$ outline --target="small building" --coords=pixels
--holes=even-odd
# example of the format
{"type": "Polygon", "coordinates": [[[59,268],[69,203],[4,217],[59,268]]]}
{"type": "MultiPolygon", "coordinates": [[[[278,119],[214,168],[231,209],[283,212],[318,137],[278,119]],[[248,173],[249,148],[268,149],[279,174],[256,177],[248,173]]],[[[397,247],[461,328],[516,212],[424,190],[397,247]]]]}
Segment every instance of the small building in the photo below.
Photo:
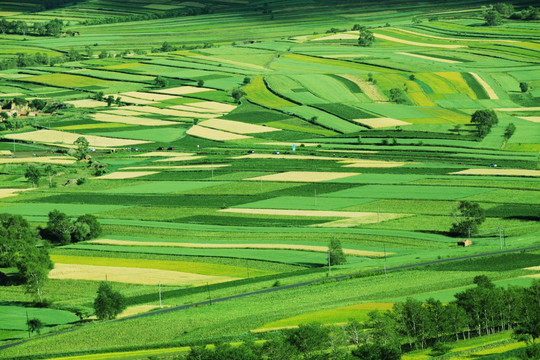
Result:
{"type": "Polygon", "coordinates": [[[467,247],[472,245],[472,241],[469,239],[465,239],[463,240],[459,240],[457,243],[458,247],[459,246],[467,247]]]}

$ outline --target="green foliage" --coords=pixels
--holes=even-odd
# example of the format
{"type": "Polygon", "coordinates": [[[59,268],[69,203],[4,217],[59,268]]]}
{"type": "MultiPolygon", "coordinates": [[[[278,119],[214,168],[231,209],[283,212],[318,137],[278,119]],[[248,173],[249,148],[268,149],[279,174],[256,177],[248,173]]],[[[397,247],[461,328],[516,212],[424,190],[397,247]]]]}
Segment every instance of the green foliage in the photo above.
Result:
{"type": "Polygon", "coordinates": [[[511,123],[506,127],[504,135],[505,140],[507,140],[515,133],[516,127],[513,123],[511,123]]]}
{"type": "Polygon", "coordinates": [[[456,210],[452,214],[455,220],[450,229],[450,233],[454,236],[467,236],[475,234],[478,232],[478,226],[485,221],[485,217],[484,210],[478,205],[480,204],[467,201],[462,201],[461,200],[456,210]]]}
{"type": "Polygon", "coordinates": [[[398,104],[402,104],[406,102],[407,102],[404,91],[402,89],[398,88],[393,88],[389,90],[390,99],[391,101],[396,103],[398,104]]]}
{"type": "Polygon", "coordinates": [[[29,165],[26,170],[24,175],[27,180],[31,183],[33,187],[35,187],[39,186],[39,182],[42,175],[41,174],[38,168],[34,165],[29,165]]]}
{"type": "Polygon", "coordinates": [[[324,327],[319,323],[312,323],[308,324],[300,324],[298,328],[290,330],[286,336],[285,341],[297,349],[298,352],[302,353],[305,359],[312,359],[316,352],[326,349],[328,345],[330,338],[328,329],[324,327]]]}
{"type": "Polygon", "coordinates": [[[94,307],[95,313],[98,319],[103,320],[110,320],[116,318],[126,307],[126,300],[124,296],[120,293],[113,290],[111,284],[107,282],[101,282],[97,292],[97,296],[94,301],[94,307]]]}
{"type": "Polygon", "coordinates": [[[44,325],[40,319],[38,318],[32,318],[27,321],[27,325],[30,332],[32,333],[37,332],[37,334],[40,334],[42,329],[44,325]]]}
{"type": "Polygon", "coordinates": [[[154,81],[154,86],[157,88],[163,88],[167,86],[167,80],[162,76],[157,76],[154,81]]]}
{"type": "Polygon", "coordinates": [[[340,240],[336,239],[331,239],[329,246],[329,257],[330,265],[340,265],[346,263],[346,258],[342,248],[340,240]]]}
{"type": "Polygon", "coordinates": [[[360,346],[353,350],[352,351],[352,355],[356,358],[366,360],[397,360],[401,359],[401,353],[399,348],[389,345],[385,345],[373,343],[373,344],[368,343],[360,346]]]}
{"type": "Polygon", "coordinates": [[[76,156],[78,160],[82,160],[87,158],[88,152],[89,143],[87,139],[86,138],[81,136],[75,140],[74,145],[76,145],[77,146],[76,151],[76,156]]]}
{"type": "Polygon", "coordinates": [[[372,32],[365,27],[361,27],[360,30],[359,34],[358,43],[359,46],[368,47],[372,45],[375,41],[375,38],[372,32]]]}
{"type": "Polygon", "coordinates": [[[502,24],[503,23],[501,15],[498,11],[494,10],[489,10],[484,13],[484,15],[485,25],[490,26],[497,26],[502,24]]]}
{"type": "Polygon", "coordinates": [[[498,124],[498,118],[496,114],[493,110],[476,110],[471,117],[471,123],[475,125],[478,131],[478,135],[482,138],[486,136],[491,130],[492,126],[498,124]]]}
{"type": "Polygon", "coordinates": [[[526,82],[520,82],[519,86],[522,93],[526,93],[529,89],[529,84],[526,82]]]}

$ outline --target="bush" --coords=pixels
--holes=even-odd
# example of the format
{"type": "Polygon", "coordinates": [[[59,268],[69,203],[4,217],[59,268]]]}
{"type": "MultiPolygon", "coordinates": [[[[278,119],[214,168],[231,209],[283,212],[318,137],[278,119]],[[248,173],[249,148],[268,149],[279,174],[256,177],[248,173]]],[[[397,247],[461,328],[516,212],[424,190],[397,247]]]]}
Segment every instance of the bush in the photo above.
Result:
{"type": "Polygon", "coordinates": [[[97,292],[97,296],[94,302],[94,307],[95,313],[98,319],[103,320],[110,320],[116,318],[126,307],[126,300],[124,296],[120,293],[113,290],[111,285],[107,282],[101,282],[97,292]]]}

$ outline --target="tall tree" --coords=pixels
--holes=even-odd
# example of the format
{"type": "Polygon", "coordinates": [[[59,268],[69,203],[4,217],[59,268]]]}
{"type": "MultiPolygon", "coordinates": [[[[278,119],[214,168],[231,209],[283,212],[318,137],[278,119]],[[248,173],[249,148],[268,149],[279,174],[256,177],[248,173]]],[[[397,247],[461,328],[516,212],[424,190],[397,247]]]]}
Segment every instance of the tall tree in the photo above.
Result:
{"type": "Polygon", "coordinates": [[[368,47],[371,46],[374,42],[375,41],[375,37],[373,33],[364,26],[363,25],[359,30],[358,46],[368,47]]]}
{"type": "Polygon", "coordinates": [[[55,242],[57,242],[63,245],[71,243],[71,236],[73,229],[73,224],[69,217],[65,214],[56,209],[55,209],[48,214],[49,219],[47,223],[46,233],[46,237],[55,242]]]}
{"type": "Polygon", "coordinates": [[[342,248],[340,240],[333,238],[332,240],[331,238],[328,248],[330,265],[340,265],[346,263],[346,258],[342,248]]]}
{"type": "Polygon", "coordinates": [[[116,318],[126,307],[126,302],[125,298],[122,294],[118,292],[113,290],[111,285],[107,282],[101,282],[98,289],[97,294],[94,303],[94,307],[95,313],[98,319],[103,320],[110,320],[116,318]]]}
{"type": "Polygon", "coordinates": [[[25,178],[31,183],[33,187],[35,187],[39,186],[39,182],[41,177],[41,174],[38,168],[34,165],[29,165],[26,170],[25,173],[25,178]]]}
{"type": "Polygon", "coordinates": [[[88,154],[89,143],[87,139],[86,138],[81,136],[75,140],[74,145],[76,145],[76,156],[78,160],[82,160],[85,159],[88,154]]]}
{"type": "Polygon", "coordinates": [[[484,210],[478,205],[480,204],[467,201],[460,201],[458,207],[453,211],[452,215],[455,220],[450,229],[450,233],[455,236],[466,236],[476,234],[478,231],[478,226],[485,221],[485,217],[484,210]]]}

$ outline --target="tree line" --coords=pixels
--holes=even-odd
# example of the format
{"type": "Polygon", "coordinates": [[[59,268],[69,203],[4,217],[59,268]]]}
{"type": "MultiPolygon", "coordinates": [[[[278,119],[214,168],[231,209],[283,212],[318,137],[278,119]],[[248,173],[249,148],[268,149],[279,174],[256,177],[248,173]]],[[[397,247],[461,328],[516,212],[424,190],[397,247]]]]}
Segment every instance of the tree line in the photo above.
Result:
{"type": "Polygon", "coordinates": [[[14,34],[26,36],[26,35],[43,36],[59,36],[61,33],[64,25],[62,20],[58,19],[54,19],[47,22],[35,22],[30,25],[24,21],[20,20],[16,20],[10,21],[3,18],[0,21],[0,30],[4,36],[7,34],[14,34]]]}
{"type": "Polygon", "coordinates": [[[166,11],[165,12],[153,13],[135,14],[127,16],[101,17],[97,17],[93,19],[87,19],[80,24],[84,25],[94,25],[118,23],[125,22],[142,21],[160,19],[187,16],[192,16],[204,14],[210,14],[214,12],[213,8],[207,6],[202,7],[191,7],[166,11]]]}
{"type": "MultiPolygon", "coordinates": [[[[188,355],[177,359],[193,360],[238,359],[294,360],[298,359],[325,360],[352,360],[356,359],[379,360],[396,360],[401,358],[403,352],[432,347],[431,355],[436,356],[442,355],[451,349],[448,343],[507,330],[513,330],[515,337],[533,344],[540,335],[540,281],[534,280],[531,286],[527,288],[512,286],[507,288],[497,287],[484,275],[479,275],[472,280],[477,286],[455,294],[455,300],[445,305],[438,300],[431,298],[424,302],[410,298],[403,302],[395,303],[393,310],[383,312],[375,310],[369,313],[369,318],[364,324],[352,319],[344,326],[324,326],[319,323],[302,324],[296,329],[287,329],[273,334],[262,344],[248,341],[239,346],[233,346],[227,343],[217,343],[214,348],[193,346],[188,355]]],[[[527,348],[528,355],[524,353],[524,358],[530,358],[530,353],[539,350],[537,345],[527,348]]]]}

